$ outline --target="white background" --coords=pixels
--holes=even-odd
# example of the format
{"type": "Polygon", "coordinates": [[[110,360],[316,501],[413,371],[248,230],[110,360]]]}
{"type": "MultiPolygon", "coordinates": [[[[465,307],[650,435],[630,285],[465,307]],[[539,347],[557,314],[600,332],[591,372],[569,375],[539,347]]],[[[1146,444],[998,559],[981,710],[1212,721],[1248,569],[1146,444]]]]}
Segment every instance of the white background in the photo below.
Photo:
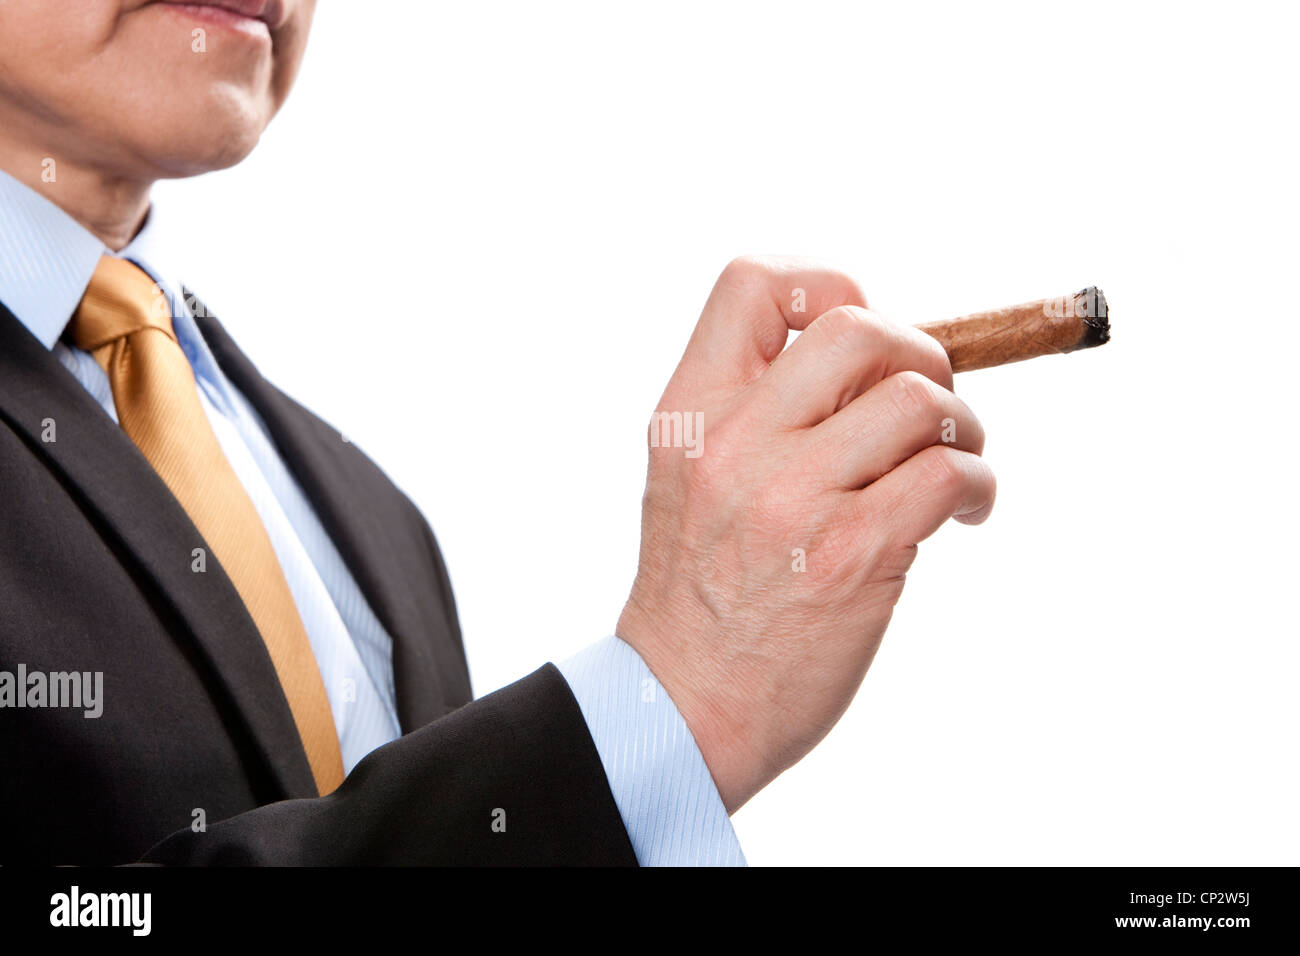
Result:
{"type": "Polygon", "coordinates": [[[635,571],[646,423],[720,268],[738,253],[791,253],[823,258],[853,273],[883,312],[914,323],[1101,285],[1111,301],[1114,339],[1105,349],[960,376],[957,388],[984,421],[999,504],[985,527],[947,526],[923,547],[884,645],[851,710],[823,745],[733,818],[752,864],[1300,864],[1297,818],[1296,409],[1296,18],[1283,7],[1097,4],[1069,14],[1043,4],[695,3],[323,3],[298,89],[252,158],[236,169],[157,190],[188,279],[267,375],[365,448],[429,516],[450,563],[479,695],[611,632],[635,571]]]}

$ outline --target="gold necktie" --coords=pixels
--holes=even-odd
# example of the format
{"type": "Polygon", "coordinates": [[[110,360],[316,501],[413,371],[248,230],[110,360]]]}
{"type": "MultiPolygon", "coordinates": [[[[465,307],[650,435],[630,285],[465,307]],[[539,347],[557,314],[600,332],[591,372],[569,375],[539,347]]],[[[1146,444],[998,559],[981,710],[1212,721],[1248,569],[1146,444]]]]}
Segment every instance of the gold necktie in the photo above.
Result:
{"type": "Polygon", "coordinates": [[[70,325],[76,346],[91,353],[108,375],[120,424],[179,501],[232,581],[262,636],[288,701],[320,794],[332,792],[344,778],[340,749],[329,701],[310,643],[268,535],[253,504],[225,456],[200,403],[193,372],[173,333],[169,302],[145,272],[125,259],[103,256],[70,325]]]}

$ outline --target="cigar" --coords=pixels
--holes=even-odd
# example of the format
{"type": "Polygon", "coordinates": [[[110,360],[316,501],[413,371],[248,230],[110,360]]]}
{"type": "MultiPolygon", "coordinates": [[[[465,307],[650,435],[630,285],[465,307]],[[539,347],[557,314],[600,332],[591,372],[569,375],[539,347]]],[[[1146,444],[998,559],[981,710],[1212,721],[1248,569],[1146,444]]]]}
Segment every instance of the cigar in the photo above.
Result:
{"type": "Polygon", "coordinates": [[[1050,354],[1065,353],[1099,346],[1109,341],[1108,309],[1104,294],[1097,287],[1089,287],[1069,296],[1039,300],[1001,309],[973,314],[954,319],[918,325],[919,329],[938,340],[948,354],[954,372],[987,368],[1050,354]]]}

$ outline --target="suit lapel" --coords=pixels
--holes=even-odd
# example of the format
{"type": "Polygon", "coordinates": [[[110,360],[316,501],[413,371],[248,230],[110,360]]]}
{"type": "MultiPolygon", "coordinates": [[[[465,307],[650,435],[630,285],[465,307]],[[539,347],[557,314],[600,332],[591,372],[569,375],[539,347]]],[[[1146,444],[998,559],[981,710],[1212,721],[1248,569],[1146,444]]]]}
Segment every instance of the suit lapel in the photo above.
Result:
{"type": "MultiPolygon", "coordinates": [[[[366,498],[367,483],[382,479],[382,474],[357,449],[342,440],[339,433],[266,381],[207,309],[185,290],[200,330],[226,376],[260,414],[280,455],[299,483],[374,614],[392,638],[398,717],[404,734],[442,716],[447,710],[440,692],[442,678],[429,646],[429,614],[413,598],[413,591],[435,587],[431,580],[411,581],[411,566],[376,529],[375,516],[357,507],[358,498],[366,498]]],[[[418,515],[403,516],[405,523],[418,519],[418,515]]]]}
{"type": "Polygon", "coordinates": [[[255,752],[284,797],[310,796],[316,792],[308,761],[266,648],[237,591],[211,554],[202,577],[191,571],[191,550],[203,541],[183,509],[137,448],[57,359],[0,303],[0,415],[61,480],[101,532],[122,553],[124,564],[154,600],[166,603],[187,630],[218,699],[226,699],[243,722],[255,752]],[[46,418],[55,421],[56,441],[42,441],[46,418]]]}

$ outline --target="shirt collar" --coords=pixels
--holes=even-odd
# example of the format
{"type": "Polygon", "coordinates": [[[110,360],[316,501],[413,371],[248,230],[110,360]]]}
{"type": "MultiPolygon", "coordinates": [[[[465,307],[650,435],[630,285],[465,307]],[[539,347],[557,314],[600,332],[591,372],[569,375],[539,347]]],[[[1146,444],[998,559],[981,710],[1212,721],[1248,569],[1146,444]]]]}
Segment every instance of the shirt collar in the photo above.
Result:
{"type": "Polygon", "coordinates": [[[151,205],[141,229],[127,246],[116,253],[49,199],[0,170],[0,300],[46,347],[51,349],[72,317],[103,254],[130,259],[148,273],[173,300],[179,285],[172,281],[155,205],[151,205]]]}
{"type": "Polygon", "coordinates": [[[100,257],[108,251],[102,242],[51,201],[0,170],[0,299],[27,329],[49,349],[57,341],[83,295],[100,257]]]}
{"type": "Polygon", "coordinates": [[[124,249],[113,253],[96,237],[49,199],[0,170],[0,300],[47,349],[54,347],[84,294],[102,255],[114,255],[134,261],[156,281],[171,303],[175,333],[198,378],[208,380],[223,399],[227,384],[180,294],[182,286],[173,279],[157,205],[152,203],[142,229],[124,249]]]}

